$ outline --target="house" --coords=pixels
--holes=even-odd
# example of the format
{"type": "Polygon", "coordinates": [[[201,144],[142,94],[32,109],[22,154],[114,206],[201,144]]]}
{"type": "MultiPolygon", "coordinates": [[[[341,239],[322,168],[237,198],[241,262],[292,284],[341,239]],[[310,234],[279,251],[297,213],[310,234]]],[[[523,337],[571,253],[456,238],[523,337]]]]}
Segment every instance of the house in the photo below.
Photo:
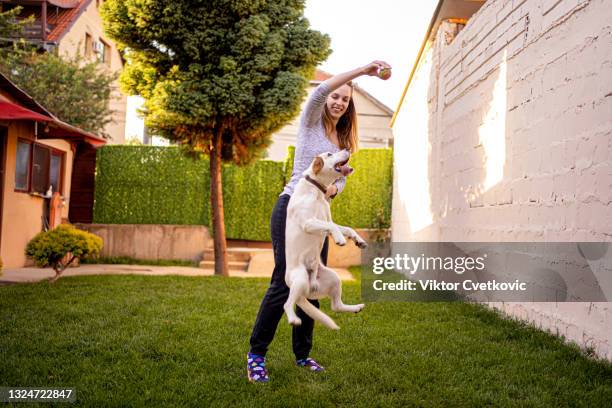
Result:
{"type": "MultiPolygon", "coordinates": [[[[389,123],[394,112],[362,88],[355,84],[353,98],[358,115],[359,137],[359,146],[362,148],[385,148],[393,146],[393,135],[389,123]]],[[[276,161],[282,161],[286,159],[288,147],[295,145],[299,126],[299,117],[296,117],[292,122],[281,129],[272,136],[272,143],[267,151],[267,158],[276,161]]],[[[310,81],[310,86],[308,90],[309,96],[320,83],[332,76],[322,70],[317,70],[314,79],[310,81]]]]}
{"type": "Polygon", "coordinates": [[[79,168],[79,161],[90,163],[91,150],[95,152],[95,147],[104,145],[106,140],[63,122],[54,116],[0,73],[0,256],[5,267],[23,267],[26,263],[24,252],[27,242],[43,229],[47,217],[49,198],[45,198],[50,189],[61,194],[65,203],[61,209],[61,219],[70,220],[71,198],[79,196],[80,201],[91,199],[89,205],[93,207],[93,188],[90,197],[85,193],[75,191],[73,187],[75,179],[81,179],[80,184],[88,184],[84,178],[89,177],[89,183],[93,184],[93,171],[86,172],[79,168]]]}
{"type": "MultiPolygon", "coordinates": [[[[45,1],[19,0],[0,0],[0,7],[6,11],[18,6],[22,7],[21,16],[26,17],[33,15],[36,21],[27,28],[24,34],[27,39],[49,52],[56,52],[60,55],[72,56],[79,53],[90,59],[97,59],[112,72],[118,72],[122,70],[124,64],[122,57],[114,43],[104,35],[101,15],[99,10],[103,0],[49,0],[45,1]]],[[[106,126],[105,132],[111,136],[109,143],[119,144],[125,142],[125,129],[127,96],[120,92],[118,79],[114,84],[109,108],[113,111],[113,121],[106,126]]]]}
{"type": "MultiPolygon", "coordinates": [[[[392,242],[587,242],[610,242],[612,229],[612,100],[610,28],[612,8],[604,1],[498,0],[480,1],[440,0],[431,22],[392,123],[395,138],[392,225],[392,242]]],[[[579,302],[496,302],[488,305],[566,338],[604,358],[612,359],[612,310],[607,302],[579,302]]],[[[554,269],[546,269],[564,278],[568,289],[577,285],[576,276],[564,276],[571,268],[554,269]]],[[[565,268],[569,260],[559,258],[554,261],[565,268]]],[[[607,287],[601,280],[598,287],[607,287]]]]}

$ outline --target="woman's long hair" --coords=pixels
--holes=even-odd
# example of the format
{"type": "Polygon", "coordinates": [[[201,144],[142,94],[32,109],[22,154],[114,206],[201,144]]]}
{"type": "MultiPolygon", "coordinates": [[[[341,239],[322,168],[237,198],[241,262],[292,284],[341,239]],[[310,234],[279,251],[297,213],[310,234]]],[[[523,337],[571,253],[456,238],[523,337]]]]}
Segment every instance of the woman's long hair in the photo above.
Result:
{"type": "MultiPolygon", "coordinates": [[[[354,87],[351,81],[345,84],[351,87],[351,96],[349,100],[347,109],[337,122],[336,129],[340,148],[347,149],[352,153],[356,152],[358,148],[358,133],[357,114],[353,100],[354,87]]],[[[323,113],[323,122],[327,136],[333,132],[334,128],[333,120],[330,114],[326,102],[323,113]]]]}

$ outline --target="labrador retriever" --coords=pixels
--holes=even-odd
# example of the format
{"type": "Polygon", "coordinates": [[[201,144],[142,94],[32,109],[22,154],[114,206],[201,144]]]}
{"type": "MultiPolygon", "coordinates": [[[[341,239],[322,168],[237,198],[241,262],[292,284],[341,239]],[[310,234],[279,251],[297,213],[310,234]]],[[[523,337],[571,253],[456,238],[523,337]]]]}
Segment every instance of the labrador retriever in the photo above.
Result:
{"type": "Polygon", "coordinates": [[[286,272],[285,279],[290,291],[284,309],[291,325],[301,325],[301,320],[294,311],[296,304],[310,317],[331,329],[339,329],[335,322],[327,315],[311,304],[307,299],[319,299],[330,296],[332,310],[338,312],[359,312],[364,308],[364,304],[346,305],[341,301],[341,281],[335,271],[322,264],[320,256],[326,235],[330,235],[340,247],[346,244],[346,238],[353,240],[358,247],[365,248],[368,244],[351,228],[338,225],[332,222],[329,202],[325,193],[329,185],[343,176],[348,176],[353,170],[348,164],[350,153],[347,149],[336,153],[323,153],[315,158],[298,183],[288,205],[286,225],[286,272]]]}

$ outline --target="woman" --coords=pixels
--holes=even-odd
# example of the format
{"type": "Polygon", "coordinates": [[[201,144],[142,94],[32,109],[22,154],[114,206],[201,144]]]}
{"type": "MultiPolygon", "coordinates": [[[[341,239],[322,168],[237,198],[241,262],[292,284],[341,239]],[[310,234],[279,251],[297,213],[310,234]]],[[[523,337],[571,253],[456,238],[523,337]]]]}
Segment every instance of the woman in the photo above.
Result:
{"type": "MultiPolygon", "coordinates": [[[[272,213],[271,222],[271,235],[274,253],[275,265],[270,285],[262,301],[250,340],[250,351],[247,356],[247,369],[249,382],[268,382],[269,378],[265,365],[265,355],[284,312],[283,306],[290,292],[285,282],[285,226],[288,202],[299,179],[317,155],[326,152],[336,152],[345,148],[355,153],[357,146],[357,115],[352,98],[353,90],[351,80],[363,75],[377,76],[383,68],[391,69],[389,65],[382,61],[374,61],[368,65],[329,78],[317,87],[309,99],[302,113],[297,140],[292,177],[279,197],[272,213]]],[[[325,369],[309,356],[312,345],[312,337],[314,321],[298,307],[296,313],[303,323],[299,326],[293,326],[292,341],[297,365],[316,371],[321,371],[325,369]]],[[[328,198],[333,198],[344,189],[345,179],[341,179],[329,186],[326,194],[328,198]]],[[[328,240],[326,240],[321,255],[322,261],[325,265],[327,261],[328,240]]],[[[309,300],[314,306],[319,307],[318,300],[309,300]]]]}

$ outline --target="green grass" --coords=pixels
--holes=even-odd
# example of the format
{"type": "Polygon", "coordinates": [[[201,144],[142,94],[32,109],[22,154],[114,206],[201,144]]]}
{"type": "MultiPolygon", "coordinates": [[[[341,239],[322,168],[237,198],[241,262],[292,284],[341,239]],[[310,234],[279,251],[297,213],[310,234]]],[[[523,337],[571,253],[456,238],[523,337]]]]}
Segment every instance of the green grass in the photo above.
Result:
{"type": "Polygon", "coordinates": [[[95,257],[91,258],[87,257],[80,260],[81,264],[118,264],[139,265],[162,266],[177,266],[196,267],[200,264],[195,261],[185,260],[161,259],[155,260],[143,259],[139,259],[123,256],[115,256],[113,257],[95,257]]]}
{"type": "MultiPolygon", "coordinates": [[[[245,360],[251,328],[268,282],[264,279],[232,279],[213,277],[86,276],[61,278],[55,285],[44,283],[0,287],[0,386],[73,386],[77,388],[77,405],[88,406],[267,406],[348,406],[604,406],[612,400],[612,365],[593,360],[554,337],[504,318],[478,305],[462,303],[371,303],[358,315],[330,313],[342,329],[336,333],[317,326],[312,356],[328,368],[324,374],[314,374],[294,366],[290,343],[290,328],[283,318],[267,357],[272,382],[266,385],[248,385],[245,375],[245,360]]],[[[347,303],[359,301],[360,287],[357,282],[344,284],[344,298],[347,303]]],[[[329,311],[329,301],[323,301],[323,309],[329,311]]]]}

